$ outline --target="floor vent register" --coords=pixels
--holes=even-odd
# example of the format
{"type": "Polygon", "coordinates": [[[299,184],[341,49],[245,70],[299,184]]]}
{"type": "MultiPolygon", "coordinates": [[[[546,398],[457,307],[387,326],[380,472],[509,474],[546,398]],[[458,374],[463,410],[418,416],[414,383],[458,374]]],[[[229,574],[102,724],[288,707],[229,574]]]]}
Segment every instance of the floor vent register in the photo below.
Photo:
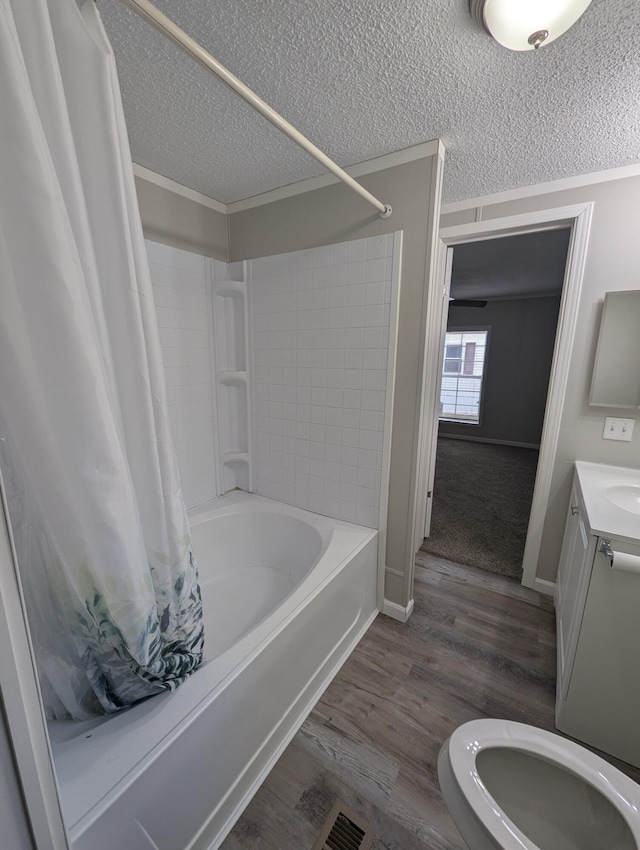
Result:
{"type": "Polygon", "coordinates": [[[374,833],[370,825],[345,805],[342,801],[338,800],[334,805],[314,845],[312,850],[369,850],[374,837],[374,833]]]}

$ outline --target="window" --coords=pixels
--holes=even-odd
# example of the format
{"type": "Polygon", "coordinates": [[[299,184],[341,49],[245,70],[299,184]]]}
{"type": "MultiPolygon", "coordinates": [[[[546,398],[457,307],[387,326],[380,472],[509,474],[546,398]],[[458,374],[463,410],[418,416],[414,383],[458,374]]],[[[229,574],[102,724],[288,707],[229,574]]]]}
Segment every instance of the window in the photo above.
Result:
{"type": "Polygon", "coordinates": [[[463,351],[463,345],[446,345],[445,348],[444,373],[449,374],[453,373],[458,375],[461,371],[463,351]]]}
{"type": "Polygon", "coordinates": [[[458,329],[446,332],[440,404],[440,419],[471,424],[478,424],[480,420],[480,408],[488,334],[488,329],[458,329]]]}

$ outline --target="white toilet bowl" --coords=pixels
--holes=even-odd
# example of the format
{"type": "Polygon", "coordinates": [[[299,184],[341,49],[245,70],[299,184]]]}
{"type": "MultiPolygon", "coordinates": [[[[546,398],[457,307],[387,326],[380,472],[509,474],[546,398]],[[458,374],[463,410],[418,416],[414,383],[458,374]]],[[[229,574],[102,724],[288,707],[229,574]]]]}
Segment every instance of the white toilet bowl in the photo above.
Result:
{"type": "Polygon", "coordinates": [[[640,850],[640,786],[589,750],[559,736],[525,724],[493,719],[483,719],[466,723],[459,727],[442,746],[438,762],[438,774],[443,797],[460,832],[471,850],[604,850],[640,850]]]}

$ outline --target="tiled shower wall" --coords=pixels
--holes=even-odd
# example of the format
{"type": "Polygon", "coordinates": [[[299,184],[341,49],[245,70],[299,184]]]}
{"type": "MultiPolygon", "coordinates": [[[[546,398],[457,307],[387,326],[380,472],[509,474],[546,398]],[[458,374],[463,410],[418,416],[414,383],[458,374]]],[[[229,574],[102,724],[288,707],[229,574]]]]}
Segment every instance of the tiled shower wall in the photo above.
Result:
{"type": "Polygon", "coordinates": [[[213,389],[209,323],[208,258],[147,240],[146,244],[159,326],[163,360],[165,368],[171,429],[177,455],[186,505],[190,508],[217,496],[216,488],[212,394],[213,389]]]}
{"type": "Polygon", "coordinates": [[[254,399],[254,450],[255,490],[259,494],[345,520],[378,527],[392,283],[393,234],[251,261],[251,304],[253,321],[254,399]]]}

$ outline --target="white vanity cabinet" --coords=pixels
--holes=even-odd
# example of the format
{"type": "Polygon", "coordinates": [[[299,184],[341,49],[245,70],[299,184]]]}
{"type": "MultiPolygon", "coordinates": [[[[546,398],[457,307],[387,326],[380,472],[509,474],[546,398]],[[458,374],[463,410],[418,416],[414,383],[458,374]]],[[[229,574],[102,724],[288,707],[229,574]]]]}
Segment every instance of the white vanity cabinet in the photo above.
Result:
{"type": "Polygon", "coordinates": [[[640,482],[640,470],[625,470],[593,464],[577,463],[556,586],[556,609],[558,640],[558,673],[556,703],[556,725],[562,732],[627,762],[640,766],[640,516],[628,511],[618,515],[602,496],[615,487],[616,473],[633,473],[640,482]]]}
{"type": "MultiPolygon", "coordinates": [[[[555,601],[557,625],[557,696],[564,699],[566,695],[583,615],[597,538],[590,534],[585,505],[581,493],[578,478],[576,472],[573,484],[556,584],[556,596],[555,601]]],[[[560,705],[557,699],[556,708],[560,705]]]]}

